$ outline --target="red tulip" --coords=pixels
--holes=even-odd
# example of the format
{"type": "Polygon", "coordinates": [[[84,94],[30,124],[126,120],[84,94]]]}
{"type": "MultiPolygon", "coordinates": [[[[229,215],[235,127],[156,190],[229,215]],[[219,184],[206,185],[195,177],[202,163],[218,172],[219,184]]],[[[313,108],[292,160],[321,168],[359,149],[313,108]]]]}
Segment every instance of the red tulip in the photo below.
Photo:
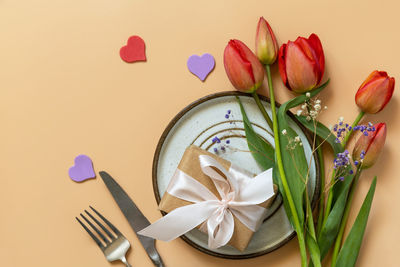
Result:
{"type": "Polygon", "coordinates": [[[391,98],[394,90],[395,80],[393,77],[389,77],[386,72],[382,71],[378,71],[374,70],[362,84],[358,90],[355,96],[356,103],[362,111],[366,113],[373,114],[377,113],[384,108],[391,98]]]}
{"type": "Polygon", "coordinates": [[[353,151],[353,160],[361,163],[362,168],[368,168],[372,166],[376,161],[384,145],[386,137],[386,123],[379,123],[374,125],[375,131],[369,132],[367,136],[363,134],[360,136],[355,145],[353,151]]]}
{"type": "Polygon", "coordinates": [[[266,20],[262,17],[260,17],[257,27],[256,36],[256,44],[255,53],[261,62],[266,65],[270,65],[274,63],[277,57],[278,53],[278,45],[274,34],[270,26],[266,20]]]}
{"type": "Polygon", "coordinates": [[[227,75],[233,85],[237,90],[250,93],[255,92],[261,85],[263,81],[264,77],[264,70],[262,65],[258,59],[254,54],[245,44],[238,40],[230,40],[224,51],[224,64],[227,75]]]}
{"type": "Polygon", "coordinates": [[[325,63],[323,49],[320,40],[316,34],[311,34],[309,38],[298,37],[294,42],[289,41],[288,43],[281,46],[278,59],[279,63],[279,70],[283,81],[287,88],[297,93],[301,93],[309,91],[317,87],[321,81],[323,76],[325,63]]]}

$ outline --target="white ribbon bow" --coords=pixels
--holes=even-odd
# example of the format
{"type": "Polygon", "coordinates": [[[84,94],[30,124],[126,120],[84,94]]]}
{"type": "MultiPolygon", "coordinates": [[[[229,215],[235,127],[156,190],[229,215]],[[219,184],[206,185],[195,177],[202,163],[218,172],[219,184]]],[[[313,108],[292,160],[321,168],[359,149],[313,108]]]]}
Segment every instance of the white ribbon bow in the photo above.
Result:
{"type": "Polygon", "coordinates": [[[233,215],[247,227],[255,232],[258,228],[267,209],[257,205],[271,198],[274,194],[272,175],[272,169],[267,170],[253,178],[245,174],[242,170],[237,167],[232,165],[227,172],[223,166],[210,156],[200,154],[199,159],[202,171],[212,180],[220,196],[221,200],[202,184],[190,176],[178,169],[176,171],[167,189],[168,193],[178,198],[195,203],[177,208],[149,226],[138,232],[138,234],[160,240],[169,241],[174,239],[184,234],[205,222],[201,227],[208,230],[208,246],[213,249],[226,245],[232,237],[234,230],[234,222],[233,215]],[[226,179],[218,172],[219,171],[224,174],[226,179]]]}

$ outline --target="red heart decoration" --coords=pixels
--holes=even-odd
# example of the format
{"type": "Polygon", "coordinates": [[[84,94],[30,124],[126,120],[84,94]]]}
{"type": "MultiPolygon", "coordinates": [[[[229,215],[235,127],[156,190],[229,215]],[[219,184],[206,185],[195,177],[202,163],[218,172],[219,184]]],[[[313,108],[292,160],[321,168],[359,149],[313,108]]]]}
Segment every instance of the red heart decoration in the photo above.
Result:
{"type": "Polygon", "coordinates": [[[130,63],[138,61],[146,61],[145,48],[145,44],[143,40],[143,39],[138,36],[131,36],[128,40],[127,45],[122,47],[120,50],[120,58],[126,62],[130,63]]]}

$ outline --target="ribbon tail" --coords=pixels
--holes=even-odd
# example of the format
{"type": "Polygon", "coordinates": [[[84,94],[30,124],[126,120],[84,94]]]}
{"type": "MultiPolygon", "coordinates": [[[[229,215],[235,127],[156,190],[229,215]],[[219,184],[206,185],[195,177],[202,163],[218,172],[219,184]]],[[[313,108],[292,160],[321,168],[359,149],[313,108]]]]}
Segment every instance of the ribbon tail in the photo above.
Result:
{"type": "Polygon", "coordinates": [[[138,232],[138,234],[167,242],[172,240],[188,232],[196,227],[209,218],[216,210],[216,206],[213,202],[218,203],[215,201],[206,201],[197,203],[177,208],[152,224],[138,232]]]}
{"type": "Polygon", "coordinates": [[[208,244],[209,248],[214,249],[218,248],[227,244],[232,237],[234,230],[234,221],[232,213],[228,210],[224,210],[223,219],[220,223],[217,216],[213,216],[209,219],[207,224],[208,228],[208,244]]]}

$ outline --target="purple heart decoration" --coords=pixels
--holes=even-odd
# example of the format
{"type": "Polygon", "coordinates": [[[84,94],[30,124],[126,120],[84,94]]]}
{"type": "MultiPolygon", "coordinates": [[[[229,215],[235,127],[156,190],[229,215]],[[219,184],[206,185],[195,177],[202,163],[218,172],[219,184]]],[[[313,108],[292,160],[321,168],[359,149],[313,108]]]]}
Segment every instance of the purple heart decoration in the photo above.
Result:
{"type": "Polygon", "coordinates": [[[71,179],[77,182],[81,182],[86,180],[88,179],[95,178],[95,174],[92,161],[88,156],[84,155],[80,155],[75,158],[74,163],[75,161],[75,165],[70,168],[69,171],[69,175],[71,179]]]}
{"type": "Polygon", "coordinates": [[[204,81],[211,71],[214,69],[215,63],[214,57],[210,54],[206,53],[201,56],[195,55],[190,56],[187,62],[187,66],[190,72],[197,76],[202,81],[204,81]]]}

